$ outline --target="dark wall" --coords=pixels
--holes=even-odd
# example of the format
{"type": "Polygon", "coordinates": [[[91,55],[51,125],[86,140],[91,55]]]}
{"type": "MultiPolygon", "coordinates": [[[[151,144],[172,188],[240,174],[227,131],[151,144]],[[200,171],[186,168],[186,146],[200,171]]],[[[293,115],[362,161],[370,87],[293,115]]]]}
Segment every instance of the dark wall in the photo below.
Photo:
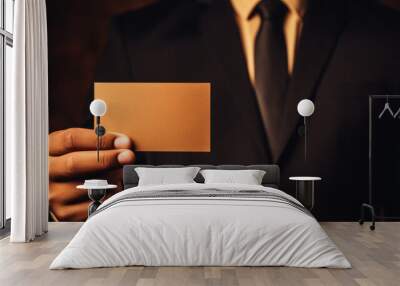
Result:
{"type": "MultiPolygon", "coordinates": [[[[87,119],[88,87],[92,79],[96,60],[106,40],[108,23],[112,15],[130,10],[139,9],[144,6],[151,4],[155,0],[138,0],[134,1],[120,0],[47,0],[49,51],[49,87],[50,131],[62,129],[74,126],[78,127],[84,125],[87,119]]],[[[386,4],[400,9],[400,0],[384,0],[386,4]]]]}
{"type": "Polygon", "coordinates": [[[92,79],[96,60],[106,40],[109,20],[113,15],[130,10],[138,9],[155,1],[153,0],[138,0],[134,1],[120,0],[47,0],[49,54],[49,93],[50,131],[62,129],[74,126],[83,126],[87,117],[87,104],[88,86],[92,79]]]}

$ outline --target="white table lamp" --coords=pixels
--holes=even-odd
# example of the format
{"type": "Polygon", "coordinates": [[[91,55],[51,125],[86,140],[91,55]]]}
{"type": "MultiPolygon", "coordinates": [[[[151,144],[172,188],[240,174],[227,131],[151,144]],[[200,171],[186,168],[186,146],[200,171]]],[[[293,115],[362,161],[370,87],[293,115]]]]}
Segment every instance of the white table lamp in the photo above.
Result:
{"type": "Polygon", "coordinates": [[[100,124],[100,117],[104,116],[107,110],[107,107],[106,102],[100,99],[96,99],[91,102],[91,103],[89,108],[92,115],[95,116],[96,120],[95,132],[97,136],[97,160],[99,163],[99,154],[101,143],[101,137],[105,135],[106,131],[105,127],[101,125],[100,124]]]}
{"type": "Polygon", "coordinates": [[[304,157],[306,161],[307,159],[307,117],[310,117],[314,112],[315,108],[314,104],[311,100],[307,99],[303,99],[298,103],[297,108],[298,113],[304,118],[304,138],[305,142],[304,149],[304,157]]]}

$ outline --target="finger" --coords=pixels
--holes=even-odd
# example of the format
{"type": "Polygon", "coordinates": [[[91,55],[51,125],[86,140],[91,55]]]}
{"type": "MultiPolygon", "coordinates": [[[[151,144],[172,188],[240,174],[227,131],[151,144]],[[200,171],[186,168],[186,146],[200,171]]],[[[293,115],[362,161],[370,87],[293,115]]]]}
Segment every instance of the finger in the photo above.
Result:
{"type": "MultiPolygon", "coordinates": [[[[51,156],[57,156],[65,154],[70,152],[77,151],[95,150],[97,145],[97,137],[95,133],[92,129],[76,128],[67,129],[53,132],[49,136],[49,152],[51,156]]],[[[110,149],[114,147],[114,141],[116,137],[114,134],[106,134],[102,139],[102,147],[105,149],[110,149]]]]}
{"type": "MultiPolygon", "coordinates": [[[[82,182],[72,182],[74,183],[66,182],[64,183],[60,182],[56,182],[50,183],[49,188],[49,203],[50,207],[54,205],[63,206],[71,205],[76,204],[83,202],[90,202],[90,199],[88,197],[87,190],[75,188],[79,185],[83,184],[83,180],[82,182]]],[[[105,196],[102,202],[117,193],[122,191],[122,185],[118,185],[118,187],[114,189],[108,189],[105,196]]],[[[114,184],[113,180],[108,180],[109,184],[114,184]]]]}
{"type": "MultiPolygon", "coordinates": [[[[68,129],[52,132],[49,136],[49,152],[50,156],[58,156],[72,152],[77,151],[82,151],[97,150],[97,137],[93,129],[75,128],[68,129]]],[[[132,147],[132,143],[128,136],[122,134],[109,132],[101,137],[101,149],[128,149],[132,147]]]]}
{"type": "MultiPolygon", "coordinates": [[[[65,221],[67,220],[82,221],[86,219],[87,211],[87,205],[91,202],[87,194],[87,190],[76,189],[77,185],[83,184],[84,179],[78,181],[64,182],[50,182],[49,187],[49,206],[52,213],[58,220],[65,221]],[[77,207],[74,205],[78,205],[85,202],[85,209],[81,209],[80,205],[77,207]],[[74,210],[78,213],[73,213],[74,210]]],[[[101,177],[106,179],[111,184],[117,184],[119,188],[108,190],[105,197],[102,201],[107,199],[116,193],[122,191],[122,184],[120,184],[122,176],[122,169],[114,170],[103,175],[101,177]]]]}
{"type": "Polygon", "coordinates": [[[88,195],[86,190],[79,189],[75,188],[83,183],[80,181],[74,181],[70,182],[49,182],[49,205],[58,204],[64,205],[78,203],[85,201],[89,201],[88,195]]]}
{"type": "Polygon", "coordinates": [[[89,201],[85,202],[80,202],[82,203],[72,205],[68,205],[54,204],[50,206],[50,210],[56,217],[59,221],[85,221],[87,218],[88,211],[88,207],[90,203],[89,201]]]}
{"type": "MultiPolygon", "coordinates": [[[[61,182],[51,181],[49,184],[49,204],[73,204],[88,200],[88,196],[86,190],[75,188],[79,185],[83,184],[85,179],[81,179],[83,180],[78,180],[65,182],[61,182]]],[[[118,188],[108,190],[106,198],[122,190],[123,183],[122,180],[122,169],[117,169],[99,174],[99,177],[107,180],[109,184],[114,184],[118,186],[118,188]]]]}
{"type": "Polygon", "coordinates": [[[72,152],[61,156],[49,158],[49,176],[51,180],[75,178],[79,178],[91,174],[114,169],[120,167],[125,164],[133,163],[135,159],[135,155],[131,150],[123,149],[119,149],[117,150],[104,150],[99,153],[99,161],[97,161],[97,152],[95,151],[72,152]]]}

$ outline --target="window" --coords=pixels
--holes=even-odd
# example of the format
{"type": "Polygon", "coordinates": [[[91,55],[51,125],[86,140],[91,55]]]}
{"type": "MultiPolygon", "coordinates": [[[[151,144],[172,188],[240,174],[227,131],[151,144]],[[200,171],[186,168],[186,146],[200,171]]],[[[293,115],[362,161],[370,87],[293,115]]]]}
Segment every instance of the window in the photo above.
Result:
{"type": "Polygon", "coordinates": [[[6,126],[4,120],[5,116],[4,115],[5,99],[7,94],[11,93],[11,74],[13,62],[12,48],[13,46],[13,33],[14,11],[14,0],[0,0],[0,228],[4,228],[7,219],[11,218],[11,213],[10,208],[11,204],[10,199],[10,194],[5,190],[4,159],[5,152],[4,147],[4,139],[5,141],[4,132],[6,126]]]}

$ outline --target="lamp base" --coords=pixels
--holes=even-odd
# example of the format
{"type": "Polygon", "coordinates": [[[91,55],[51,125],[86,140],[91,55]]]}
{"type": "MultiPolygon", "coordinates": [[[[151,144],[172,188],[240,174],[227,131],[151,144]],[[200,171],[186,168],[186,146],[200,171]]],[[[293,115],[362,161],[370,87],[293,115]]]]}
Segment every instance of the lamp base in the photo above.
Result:
{"type": "Polygon", "coordinates": [[[88,195],[90,199],[93,202],[89,205],[88,212],[88,216],[89,216],[97,210],[97,209],[101,204],[100,200],[101,201],[104,198],[106,193],[106,189],[88,189],[88,195]]]}
{"type": "Polygon", "coordinates": [[[360,225],[364,225],[363,224],[365,220],[365,215],[364,210],[367,209],[369,210],[371,214],[371,218],[372,224],[370,226],[370,230],[375,230],[375,211],[373,206],[369,204],[365,203],[364,202],[361,206],[361,216],[359,222],[360,225]]]}

